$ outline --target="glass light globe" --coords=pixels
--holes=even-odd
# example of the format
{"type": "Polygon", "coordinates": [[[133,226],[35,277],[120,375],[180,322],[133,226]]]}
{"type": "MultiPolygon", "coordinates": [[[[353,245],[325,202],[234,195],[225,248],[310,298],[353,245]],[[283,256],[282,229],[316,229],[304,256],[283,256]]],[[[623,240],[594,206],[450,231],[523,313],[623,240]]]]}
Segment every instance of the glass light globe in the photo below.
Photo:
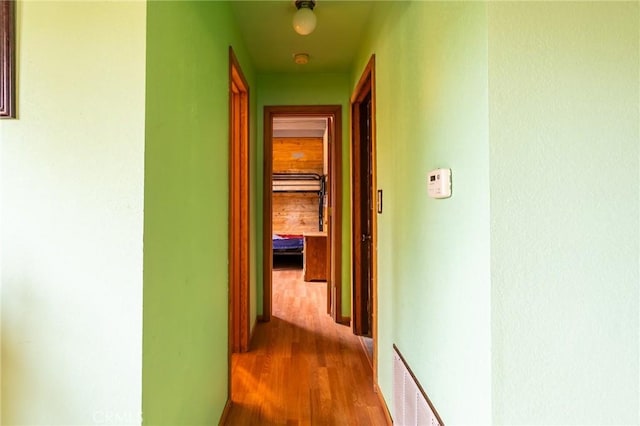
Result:
{"type": "Polygon", "coordinates": [[[316,17],[312,10],[305,7],[301,7],[295,14],[293,18],[293,27],[296,32],[301,35],[307,35],[314,31],[316,24],[316,17]]]}

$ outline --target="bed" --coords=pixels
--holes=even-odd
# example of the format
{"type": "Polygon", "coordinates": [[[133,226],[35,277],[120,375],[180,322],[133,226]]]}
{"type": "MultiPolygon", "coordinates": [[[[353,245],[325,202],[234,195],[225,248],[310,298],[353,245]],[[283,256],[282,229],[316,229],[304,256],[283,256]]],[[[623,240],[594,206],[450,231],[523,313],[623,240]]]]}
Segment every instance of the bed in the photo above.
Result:
{"type": "MultiPolygon", "coordinates": [[[[324,200],[326,188],[326,176],[315,173],[273,173],[272,178],[272,189],[273,193],[302,193],[315,194],[316,199],[317,221],[317,225],[318,231],[323,231],[324,219],[323,214],[324,200]]],[[[297,237],[302,238],[299,234],[297,237]]]]}
{"type": "Polygon", "coordinates": [[[323,212],[326,180],[325,176],[315,173],[273,173],[272,177],[273,205],[280,207],[272,211],[273,225],[272,245],[274,262],[285,264],[297,264],[302,265],[303,257],[304,239],[302,233],[311,231],[322,230],[323,226],[323,212]]]}
{"type": "Polygon", "coordinates": [[[274,234],[272,239],[273,243],[273,255],[301,255],[303,250],[303,235],[274,234]]]}

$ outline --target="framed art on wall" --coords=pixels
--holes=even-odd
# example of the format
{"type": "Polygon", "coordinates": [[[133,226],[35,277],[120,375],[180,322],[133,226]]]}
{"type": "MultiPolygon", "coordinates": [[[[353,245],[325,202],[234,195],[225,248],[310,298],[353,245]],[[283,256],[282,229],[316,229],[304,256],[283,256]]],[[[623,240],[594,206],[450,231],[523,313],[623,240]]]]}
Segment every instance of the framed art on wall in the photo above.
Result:
{"type": "Polygon", "coordinates": [[[16,118],[15,79],[15,0],[0,0],[0,118],[16,118]]]}

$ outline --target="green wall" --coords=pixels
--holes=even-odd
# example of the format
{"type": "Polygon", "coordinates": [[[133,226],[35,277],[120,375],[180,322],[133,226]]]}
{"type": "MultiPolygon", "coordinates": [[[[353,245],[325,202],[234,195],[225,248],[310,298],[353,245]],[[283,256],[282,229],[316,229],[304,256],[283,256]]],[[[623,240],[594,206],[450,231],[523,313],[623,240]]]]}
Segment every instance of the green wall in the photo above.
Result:
{"type": "Polygon", "coordinates": [[[378,222],[379,248],[379,380],[386,402],[392,402],[391,343],[397,343],[446,423],[545,424],[637,424],[640,420],[639,391],[639,230],[640,4],[636,2],[512,2],[385,2],[376,4],[368,35],[357,58],[351,80],[352,88],[371,54],[376,53],[378,187],[385,191],[385,209],[378,222]],[[437,167],[453,168],[453,198],[435,201],[426,197],[426,172],[437,167]]]}
{"type": "MultiPolygon", "coordinates": [[[[342,256],[342,316],[350,316],[351,310],[350,284],[351,280],[350,227],[349,158],[350,154],[349,145],[349,100],[351,91],[349,87],[349,76],[345,73],[300,73],[296,74],[276,73],[264,73],[258,75],[257,116],[257,161],[258,167],[256,172],[257,204],[261,210],[263,199],[262,183],[263,169],[262,165],[263,157],[263,130],[264,106],[287,105],[342,105],[342,171],[344,184],[342,203],[343,207],[342,226],[343,251],[342,256]]],[[[261,215],[257,218],[258,240],[262,240],[262,228],[263,224],[261,215]]],[[[262,275],[261,270],[258,285],[258,300],[262,301],[262,275]]],[[[262,247],[258,248],[257,263],[261,267],[263,259],[262,247]]],[[[261,302],[258,307],[258,311],[262,314],[262,307],[261,302]]]]}
{"type": "Polygon", "coordinates": [[[489,167],[487,73],[486,7],[483,3],[376,2],[372,15],[371,30],[356,61],[351,83],[354,87],[372,52],[376,56],[377,186],[384,191],[384,211],[378,218],[378,327],[379,383],[390,409],[393,400],[392,363],[392,343],[398,346],[447,424],[491,423],[490,290],[489,252],[489,167]],[[427,196],[427,173],[438,167],[452,168],[453,194],[450,199],[435,200],[427,196]]]}
{"type": "Polygon", "coordinates": [[[142,351],[142,308],[145,27],[146,5],[141,2],[123,2],[17,1],[17,89],[18,119],[0,121],[0,263],[2,375],[0,423],[42,425],[140,424],[142,351]]]}
{"type": "MultiPolygon", "coordinates": [[[[636,424],[640,422],[640,164],[640,5],[636,2],[377,2],[351,74],[254,74],[235,27],[228,2],[18,2],[18,120],[0,121],[0,166],[1,424],[138,424],[141,408],[147,424],[216,424],[227,398],[228,182],[228,45],[233,45],[252,88],[252,218],[252,319],[257,315],[261,295],[262,115],[263,105],[302,104],[342,104],[344,179],[348,179],[348,99],[370,55],[376,53],[378,187],[385,191],[385,209],[378,222],[379,250],[379,380],[385,401],[392,403],[391,344],[397,343],[446,423],[532,424],[636,424]],[[426,173],[437,167],[453,168],[453,197],[437,201],[426,196],[426,173]]],[[[343,253],[343,315],[349,315],[350,252],[343,253]]],[[[349,247],[349,210],[344,209],[344,247],[349,247]]]]}
{"type": "Polygon", "coordinates": [[[639,51],[639,2],[534,3],[536,2],[490,3],[489,8],[489,78],[490,92],[492,328],[494,424],[635,424],[639,423],[639,299],[639,226],[639,51]]]}
{"type": "Polygon", "coordinates": [[[147,71],[144,238],[144,289],[142,402],[144,422],[148,424],[213,424],[218,422],[227,398],[228,378],[228,165],[229,161],[228,96],[228,48],[232,44],[251,86],[253,77],[244,49],[236,31],[228,2],[159,2],[147,2],[147,71]]]}

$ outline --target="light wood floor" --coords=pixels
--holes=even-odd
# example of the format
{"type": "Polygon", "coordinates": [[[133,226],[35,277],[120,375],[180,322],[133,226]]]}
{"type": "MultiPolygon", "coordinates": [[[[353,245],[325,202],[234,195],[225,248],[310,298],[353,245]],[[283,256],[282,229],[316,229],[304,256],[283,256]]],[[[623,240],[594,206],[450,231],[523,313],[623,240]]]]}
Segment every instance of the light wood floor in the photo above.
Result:
{"type": "Polygon", "coordinates": [[[373,389],[371,368],[358,337],[354,336],[349,327],[335,324],[326,313],[326,283],[310,283],[302,281],[302,270],[274,270],[273,287],[273,318],[269,323],[258,323],[249,353],[232,355],[232,407],[227,418],[228,425],[387,425],[383,408],[373,389]]]}

